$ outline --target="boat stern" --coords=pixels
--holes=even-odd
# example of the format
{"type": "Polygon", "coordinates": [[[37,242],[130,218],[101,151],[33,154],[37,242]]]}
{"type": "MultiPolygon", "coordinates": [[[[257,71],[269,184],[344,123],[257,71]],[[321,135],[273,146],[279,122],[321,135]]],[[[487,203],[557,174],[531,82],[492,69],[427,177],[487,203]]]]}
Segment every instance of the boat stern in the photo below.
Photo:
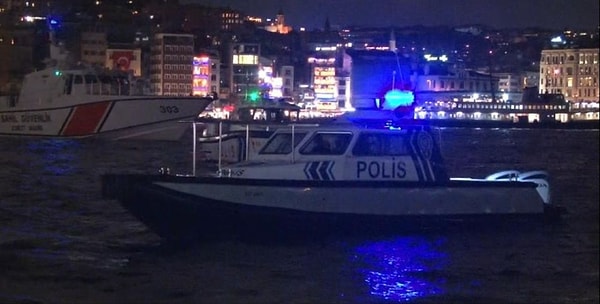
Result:
{"type": "Polygon", "coordinates": [[[550,179],[549,174],[545,171],[538,170],[536,171],[530,171],[518,174],[517,179],[518,181],[529,182],[533,182],[537,184],[536,190],[538,194],[539,194],[545,205],[551,205],[551,188],[549,180],[550,179]]]}

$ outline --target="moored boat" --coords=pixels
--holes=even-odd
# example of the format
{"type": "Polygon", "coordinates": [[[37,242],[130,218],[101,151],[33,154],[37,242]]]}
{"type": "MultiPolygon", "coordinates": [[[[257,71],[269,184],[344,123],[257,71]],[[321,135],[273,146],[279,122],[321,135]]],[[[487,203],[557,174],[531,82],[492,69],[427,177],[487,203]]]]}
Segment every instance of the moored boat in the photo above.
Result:
{"type": "MultiPolygon", "coordinates": [[[[179,140],[190,126],[176,123],[181,120],[191,120],[206,108],[214,100],[209,98],[160,96],[91,94],[81,93],[64,93],[59,89],[65,85],[64,77],[53,84],[37,85],[35,81],[26,83],[20,96],[12,101],[10,96],[4,98],[0,95],[0,135],[11,136],[61,137],[70,138],[97,137],[109,139],[131,139],[179,140]],[[32,85],[38,90],[31,90],[32,85]]],[[[49,71],[41,71],[27,77],[41,78],[54,77],[49,71]]],[[[76,71],[65,71],[65,75],[76,75],[76,71]]],[[[91,74],[80,75],[75,77],[96,77],[91,74]]],[[[75,90],[78,85],[72,85],[75,90]]],[[[78,86],[84,88],[83,84],[78,86]]]]}
{"type": "Polygon", "coordinates": [[[437,141],[431,128],[414,121],[383,119],[378,113],[366,118],[355,113],[341,118],[336,122],[316,127],[292,124],[275,132],[257,154],[240,163],[221,167],[213,176],[184,175],[158,174],[154,175],[114,174],[104,175],[102,179],[104,197],[118,199],[122,205],[159,235],[169,239],[191,236],[212,237],[218,235],[243,234],[264,237],[271,234],[284,235],[306,234],[315,236],[323,234],[352,232],[357,233],[399,232],[409,223],[432,220],[476,220],[534,218],[541,219],[556,215],[558,208],[552,206],[547,172],[541,171],[520,172],[513,170],[498,172],[479,178],[449,177],[445,169],[437,141]]]}
{"type": "Polygon", "coordinates": [[[50,58],[45,69],[26,74],[19,90],[16,86],[4,96],[0,96],[0,135],[9,136],[63,137],[67,138],[98,137],[109,139],[136,139],[179,140],[189,129],[189,125],[181,125],[177,121],[194,119],[216,99],[211,97],[153,95],[140,83],[134,81],[130,75],[96,68],[79,64],[71,64],[67,59],[67,53],[51,33],[50,58]]]}

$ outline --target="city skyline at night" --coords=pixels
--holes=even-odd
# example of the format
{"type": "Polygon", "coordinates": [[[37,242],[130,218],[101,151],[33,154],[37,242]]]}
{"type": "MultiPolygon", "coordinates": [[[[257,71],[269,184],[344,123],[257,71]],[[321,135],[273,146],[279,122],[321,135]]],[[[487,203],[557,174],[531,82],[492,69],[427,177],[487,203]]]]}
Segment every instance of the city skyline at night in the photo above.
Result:
{"type": "Polygon", "coordinates": [[[248,14],[272,19],[281,10],[286,17],[286,23],[296,28],[304,27],[308,30],[322,28],[327,18],[332,26],[344,27],[349,26],[408,26],[417,25],[434,26],[441,25],[458,26],[468,24],[480,24],[498,28],[513,28],[536,27],[555,29],[573,28],[580,29],[592,29],[598,27],[598,13],[600,6],[598,0],[541,0],[519,1],[489,0],[484,1],[472,0],[454,0],[448,1],[426,0],[379,0],[375,5],[372,1],[362,0],[348,0],[343,2],[328,0],[262,0],[259,4],[253,1],[239,0],[181,0],[180,3],[194,3],[213,6],[228,6],[248,14]]]}

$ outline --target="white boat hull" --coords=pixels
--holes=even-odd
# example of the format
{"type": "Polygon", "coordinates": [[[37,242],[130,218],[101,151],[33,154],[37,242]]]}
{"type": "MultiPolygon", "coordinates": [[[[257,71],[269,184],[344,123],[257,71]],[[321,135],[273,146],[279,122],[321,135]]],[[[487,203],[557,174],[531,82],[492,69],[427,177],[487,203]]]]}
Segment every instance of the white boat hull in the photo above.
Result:
{"type": "Polygon", "coordinates": [[[435,215],[509,214],[523,214],[543,213],[543,202],[536,190],[536,185],[532,184],[528,187],[523,187],[523,183],[497,182],[463,183],[457,182],[444,186],[432,186],[404,185],[400,183],[394,186],[373,188],[371,184],[349,188],[340,183],[336,184],[311,187],[301,186],[282,186],[275,184],[259,185],[243,185],[219,184],[156,182],[158,186],[197,198],[199,204],[203,200],[221,201],[225,204],[266,208],[278,208],[308,212],[338,214],[377,215],[384,216],[435,215]]]}
{"type": "Polygon", "coordinates": [[[117,200],[131,213],[162,237],[173,240],[196,238],[228,237],[239,235],[255,238],[271,238],[275,234],[286,238],[296,235],[314,237],[327,234],[401,233],[407,229],[420,229],[424,223],[434,222],[436,226],[443,223],[482,223],[497,228],[494,223],[511,223],[511,219],[526,219],[526,223],[533,223],[532,218],[546,219],[552,206],[545,204],[536,191],[537,183],[489,181],[450,181],[442,183],[413,183],[370,181],[292,181],[215,178],[162,175],[103,175],[103,197],[117,200]]]}
{"type": "Polygon", "coordinates": [[[114,139],[124,139],[128,138],[174,140],[179,140],[184,133],[192,124],[183,126],[177,121],[193,119],[211,103],[213,99],[190,97],[144,96],[146,97],[132,97],[99,101],[57,108],[47,108],[31,110],[0,111],[0,135],[19,136],[76,137],[84,137],[95,136],[114,139]]]}

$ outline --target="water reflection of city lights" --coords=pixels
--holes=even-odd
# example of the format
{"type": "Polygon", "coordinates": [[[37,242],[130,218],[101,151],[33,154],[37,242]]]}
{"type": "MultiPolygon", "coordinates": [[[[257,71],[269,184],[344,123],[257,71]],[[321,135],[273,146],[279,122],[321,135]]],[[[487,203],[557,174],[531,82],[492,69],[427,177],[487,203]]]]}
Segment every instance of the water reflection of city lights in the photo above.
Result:
{"type": "Polygon", "coordinates": [[[33,141],[27,145],[29,150],[38,154],[39,163],[45,171],[53,175],[66,175],[70,173],[74,170],[73,162],[81,145],[79,141],[75,140],[59,139],[46,139],[48,140],[33,141]]]}
{"type": "Polygon", "coordinates": [[[388,300],[405,302],[420,298],[438,296],[444,293],[445,280],[438,275],[447,265],[448,256],[439,249],[445,241],[439,238],[432,240],[416,237],[403,237],[382,241],[370,242],[355,249],[354,262],[359,264],[360,270],[365,276],[364,280],[370,289],[371,294],[388,300]]]}

